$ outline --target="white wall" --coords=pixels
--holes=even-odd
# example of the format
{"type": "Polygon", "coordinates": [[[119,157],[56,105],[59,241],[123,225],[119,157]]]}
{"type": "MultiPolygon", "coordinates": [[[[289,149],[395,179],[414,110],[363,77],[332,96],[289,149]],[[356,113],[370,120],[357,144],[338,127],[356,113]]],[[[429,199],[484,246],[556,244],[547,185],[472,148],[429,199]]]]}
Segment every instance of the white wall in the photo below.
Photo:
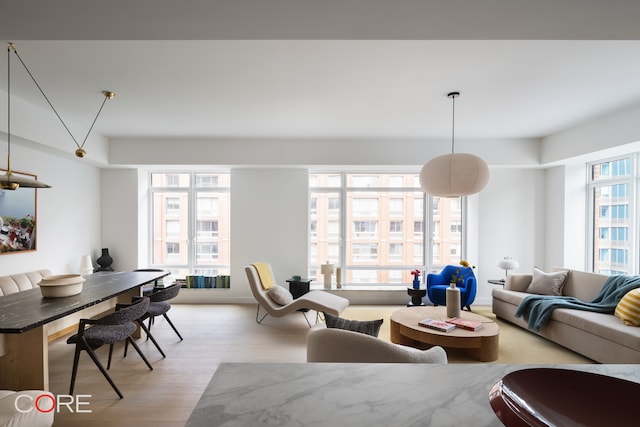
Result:
{"type": "MultiPolygon", "coordinates": [[[[12,143],[12,170],[37,174],[39,180],[52,186],[52,188],[37,190],[37,248],[36,252],[6,254],[0,255],[0,275],[4,275],[45,268],[49,269],[55,274],[78,273],[81,256],[85,254],[91,254],[94,260],[99,256],[101,215],[100,208],[100,169],[89,164],[80,159],[69,159],[12,143]]],[[[1,167],[5,168],[7,163],[1,162],[1,167]]]]}
{"type": "Polygon", "coordinates": [[[244,299],[248,302],[253,302],[243,267],[253,262],[262,261],[269,262],[279,283],[286,285],[285,280],[295,274],[305,277],[308,260],[307,236],[308,224],[308,174],[306,169],[232,169],[231,174],[231,239],[231,277],[232,289],[231,296],[244,299]]]}
{"type": "Polygon", "coordinates": [[[478,265],[478,292],[476,300],[477,304],[490,304],[490,295],[493,285],[488,284],[487,280],[504,278],[505,272],[496,266],[497,261],[506,256],[512,257],[520,262],[520,267],[509,273],[530,272],[534,265],[544,269],[544,229],[545,225],[544,208],[545,199],[544,188],[544,171],[539,169],[525,169],[497,168],[491,170],[491,178],[486,188],[479,194],[478,231],[479,258],[477,260],[469,259],[470,263],[478,265]]]}
{"type": "Polygon", "coordinates": [[[129,271],[141,267],[146,267],[145,263],[140,264],[138,257],[138,248],[141,241],[139,235],[141,219],[145,224],[148,220],[147,210],[142,210],[139,201],[139,186],[138,171],[134,169],[103,169],[101,173],[102,180],[101,191],[101,209],[102,213],[101,236],[102,248],[108,248],[113,261],[112,268],[117,271],[129,271]]]}

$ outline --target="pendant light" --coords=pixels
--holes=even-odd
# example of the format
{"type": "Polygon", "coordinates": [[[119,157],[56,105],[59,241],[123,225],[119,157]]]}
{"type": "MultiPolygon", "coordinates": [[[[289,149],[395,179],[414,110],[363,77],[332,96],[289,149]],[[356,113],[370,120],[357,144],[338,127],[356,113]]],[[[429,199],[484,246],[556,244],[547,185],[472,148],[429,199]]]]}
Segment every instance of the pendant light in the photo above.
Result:
{"type": "Polygon", "coordinates": [[[34,83],[62,124],[76,145],[75,156],[82,158],[86,157],[86,152],[84,146],[106,102],[106,101],[115,97],[115,93],[110,91],[102,91],[104,99],[81,145],[74,136],[62,118],[46,95],[43,90],[27,67],[15,48],[14,44],[10,42],[9,45],[9,51],[13,50],[13,51],[34,83]]]}
{"type": "Polygon", "coordinates": [[[11,120],[11,113],[10,72],[10,51],[13,47],[13,43],[10,43],[7,51],[8,62],[7,79],[7,97],[8,101],[7,116],[7,143],[8,147],[7,164],[7,170],[5,174],[0,175],[0,189],[5,190],[15,190],[20,187],[27,188],[51,188],[50,186],[34,179],[27,178],[25,177],[15,176],[11,169],[10,156],[11,158],[11,132],[10,128],[11,120]]]}
{"type": "Polygon", "coordinates": [[[451,154],[442,155],[431,160],[424,165],[420,173],[420,185],[425,192],[434,196],[447,198],[465,196],[480,192],[488,184],[489,172],[487,164],[477,156],[470,154],[454,152],[455,134],[455,99],[460,96],[460,92],[451,92],[447,96],[452,99],[453,109],[451,154]]]}

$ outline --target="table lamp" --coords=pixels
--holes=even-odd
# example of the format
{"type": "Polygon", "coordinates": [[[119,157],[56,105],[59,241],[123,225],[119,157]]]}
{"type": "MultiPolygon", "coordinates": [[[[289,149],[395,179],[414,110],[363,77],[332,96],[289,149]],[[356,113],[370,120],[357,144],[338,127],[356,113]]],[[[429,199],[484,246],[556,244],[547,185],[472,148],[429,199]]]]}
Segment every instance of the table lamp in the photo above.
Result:
{"type": "Polygon", "coordinates": [[[81,259],[80,268],[80,274],[83,276],[89,275],[89,274],[93,273],[93,267],[91,257],[90,255],[83,255],[81,259]]]}
{"type": "Polygon", "coordinates": [[[519,267],[519,262],[516,260],[510,257],[504,257],[497,262],[497,266],[500,268],[505,270],[505,280],[508,273],[508,271],[519,267]]]}
{"type": "Polygon", "coordinates": [[[324,285],[325,289],[331,289],[332,275],[334,271],[334,264],[330,264],[328,260],[327,263],[321,265],[321,272],[324,276],[324,285]]]}

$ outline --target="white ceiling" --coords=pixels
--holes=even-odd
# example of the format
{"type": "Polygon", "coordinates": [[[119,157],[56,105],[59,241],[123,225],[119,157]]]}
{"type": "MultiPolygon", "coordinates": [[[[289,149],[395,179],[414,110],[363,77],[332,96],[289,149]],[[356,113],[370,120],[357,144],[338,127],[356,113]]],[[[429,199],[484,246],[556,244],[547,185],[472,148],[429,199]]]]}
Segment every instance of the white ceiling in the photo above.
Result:
{"type": "MultiPolygon", "coordinates": [[[[110,137],[259,138],[439,138],[451,135],[451,103],[446,92],[457,90],[463,95],[456,101],[456,136],[468,138],[539,138],[640,103],[640,1],[554,0],[464,0],[436,1],[330,0],[326,1],[284,0],[185,1],[153,0],[123,1],[74,0],[13,2],[0,0],[0,41],[14,41],[19,54],[74,133],[82,139],[103,99],[101,90],[113,90],[117,96],[107,103],[94,130],[110,137]]],[[[12,56],[12,95],[44,108],[49,108],[16,58],[12,56]]],[[[0,90],[6,91],[6,57],[0,57],[0,90]]]]}

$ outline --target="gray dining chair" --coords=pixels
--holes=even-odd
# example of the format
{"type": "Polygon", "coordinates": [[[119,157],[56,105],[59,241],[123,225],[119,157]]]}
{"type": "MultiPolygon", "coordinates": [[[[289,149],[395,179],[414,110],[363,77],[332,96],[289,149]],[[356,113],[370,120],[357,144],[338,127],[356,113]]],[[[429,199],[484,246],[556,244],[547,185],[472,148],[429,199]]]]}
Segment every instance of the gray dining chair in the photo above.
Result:
{"type": "Polygon", "coordinates": [[[141,320],[149,319],[148,326],[149,332],[154,322],[154,318],[162,315],[180,339],[182,342],[183,338],[167,314],[171,307],[171,304],[167,301],[174,298],[179,294],[181,285],[177,283],[164,288],[165,289],[156,290],[148,296],[150,303],[146,313],[142,316],[141,320]]]}
{"type": "Polygon", "coordinates": [[[75,351],[69,395],[73,395],[80,353],[84,349],[121,399],[123,395],[107,372],[111,364],[113,345],[118,342],[125,341],[133,346],[151,371],[153,368],[131,336],[137,329],[136,323],[146,312],[150,302],[148,297],[144,297],[130,305],[98,319],[81,319],[79,324],[77,333],[67,339],[67,344],[75,344],[75,351]],[[96,349],[109,343],[109,352],[107,368],[103,367],[95,353],[96,349]]]}

